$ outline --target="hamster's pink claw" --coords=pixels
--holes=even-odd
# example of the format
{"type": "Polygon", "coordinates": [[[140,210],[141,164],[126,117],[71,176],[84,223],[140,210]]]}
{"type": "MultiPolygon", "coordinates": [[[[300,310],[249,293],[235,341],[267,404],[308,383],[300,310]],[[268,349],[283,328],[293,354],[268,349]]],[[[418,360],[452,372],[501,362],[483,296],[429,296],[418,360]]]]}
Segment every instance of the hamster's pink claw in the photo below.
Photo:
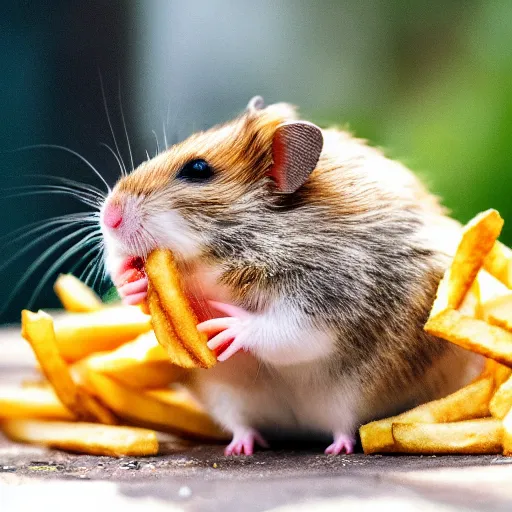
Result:
{"type": "Polygon", "coordinates": [[[122,298],[124,304],[131,305],[136,305],[142,303],[145,299],[147,294],[148,284],[148,278],[143,278],[132,282],[128,282],[118,288],[118,293],[122,298]]]}
{"type": "Polygon", "coordinates": [[[325,453],[326,454],[338,455],[343,453],[348,454],[353,453],[355,441],[353,437],[347,435],[342,433],[335,433],[334,441],[331,445],[326,448],[325,453]]]}
{"type": "MultiPolygon", "coordinates": [[[[218,353],[217,357],[218,361],[225,361],[244,347],[239,336],[241,329],[240,320],[229,317],[228,318],[214,319],[218,321],[216,324],[218,328],[223,323],[220,321],[224,321],[223,327],[225,329],[208,341],[207,346],[212,350],[218,353]]],[[[205,328],[203,324],[202,329],[205,328]]]]}
{"type": "Polygon", "coordinates": [[[243,334],[247,321],[251,318],[252,314],[234,305],[217,302],[213,301],[209,301],[210,306],[214,309],[229,316],[221,318],[215,318],[201,323],[197,326],[199,331],[206,333],[210,339],[207,345],[211,350],[216,351],[218,361],[225,361],[235,354],[239,351],[244,349],[244,338],[243,334]]]}
{"type": "Polygon", "coordinates": [[[231,442],[225,449],[224,453],[226,456],[237,455],[253,455],[255,443],[264,448],[268,448],[268,444],[262,436],[254,429],[245,429],[243,430],[235,431],[231,442]]]}
{"type": "Polygon", "coordinates": [[[205,333],[210,339],[210,337],[228,329],[235,324],[238,323],[238,319],[229,317],[224,318],[217,318],[205,321],[197,325],[197,329],[201,332],[205,333]]]}

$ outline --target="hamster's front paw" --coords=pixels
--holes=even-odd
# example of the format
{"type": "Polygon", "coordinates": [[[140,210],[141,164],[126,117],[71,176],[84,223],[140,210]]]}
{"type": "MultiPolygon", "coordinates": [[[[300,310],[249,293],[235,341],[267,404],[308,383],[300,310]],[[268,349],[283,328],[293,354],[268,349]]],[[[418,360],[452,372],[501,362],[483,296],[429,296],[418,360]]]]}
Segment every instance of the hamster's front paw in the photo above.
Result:
{"type": "Polygon", "coordinates": [[[216,318],[201,323],[197,326],[198,330],[207,334],[210,339],[207,346],[212,350],[216,352],[218,361],[225,361],[235,354],[239,351],[247,347],[247,343],[249,336],[249,328],[252,318],[252,314],[242,309],[232,305],[212,301],[208,303],[216,310],[228,315],[228,317],[216,318]]]}
{"type": "Polygon", "coordinates": [[[130,257],[123,260],[117,272],[113,277],[114,283],[116,285],[118,292],[122,299],[124,304],[131,305],[136,305],[141,303],[146,299],[148,286],[148,280],[144,270],[144,263],[142,259],[137,257],[130,257]]]}

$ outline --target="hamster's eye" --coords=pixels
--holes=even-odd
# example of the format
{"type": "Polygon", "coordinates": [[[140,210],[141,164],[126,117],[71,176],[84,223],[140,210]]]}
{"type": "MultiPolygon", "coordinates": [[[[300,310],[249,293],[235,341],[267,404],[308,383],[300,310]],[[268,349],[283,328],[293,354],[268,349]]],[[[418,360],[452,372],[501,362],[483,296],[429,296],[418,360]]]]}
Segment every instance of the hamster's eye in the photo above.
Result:
{"type": "Polygon", "coordinates": [[[198,183],[202,183],[209,180],[213,175],[213,170],[210,166],[205,160],[201,159],[196,159],[188,162],[181,168],[176,177],[177,179],[182,180],[187,182],[198,183]]]}

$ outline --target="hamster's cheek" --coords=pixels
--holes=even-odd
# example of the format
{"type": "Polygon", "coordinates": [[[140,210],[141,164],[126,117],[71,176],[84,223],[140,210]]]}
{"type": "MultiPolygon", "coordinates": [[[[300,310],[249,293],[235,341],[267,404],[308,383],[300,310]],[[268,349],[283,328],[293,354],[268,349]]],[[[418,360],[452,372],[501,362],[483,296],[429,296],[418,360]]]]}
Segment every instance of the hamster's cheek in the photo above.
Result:
{"type": "Polygon", "coordinates": [[[180,214],[175,210],[169,210],[160,213],[151,215],[146,222],[145,229],[151,236],[153,244],[159,247],[165,247],[180,255],[182,259],[187,260],[196,258],[201,254],[203,247],[203,243],[201,234],[194,230],[180,214]]]}

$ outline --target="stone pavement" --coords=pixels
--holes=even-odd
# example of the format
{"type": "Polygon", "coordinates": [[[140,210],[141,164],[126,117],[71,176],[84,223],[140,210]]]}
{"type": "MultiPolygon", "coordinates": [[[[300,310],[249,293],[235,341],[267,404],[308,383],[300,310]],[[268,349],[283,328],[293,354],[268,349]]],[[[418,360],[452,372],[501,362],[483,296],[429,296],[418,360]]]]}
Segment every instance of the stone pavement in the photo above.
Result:
{"type": "MultiPolygon", "coordinates": [[[[189,444],[168,436],[163,441],[161,455],[145,458],[111,458],[71,454],[43,448],[12,443],[0,436],[0,511],[36,510],[57,512],[61,510],[103,510],[128,512],[132,510],[165,511],[292,511],[371,510],[418,511],[456,511],[463,510],[512,511],[512,459],[496,456],[366,456],[362,454],[335,457],[322,455],[320,446],[280,446],[247,458],[222,456],[222,446],[189,444]]],[[[15,331],[5,330],[0,335],[0,382],[18,379],[32,364],[29,348],[18,337],[15,331]]]]}

